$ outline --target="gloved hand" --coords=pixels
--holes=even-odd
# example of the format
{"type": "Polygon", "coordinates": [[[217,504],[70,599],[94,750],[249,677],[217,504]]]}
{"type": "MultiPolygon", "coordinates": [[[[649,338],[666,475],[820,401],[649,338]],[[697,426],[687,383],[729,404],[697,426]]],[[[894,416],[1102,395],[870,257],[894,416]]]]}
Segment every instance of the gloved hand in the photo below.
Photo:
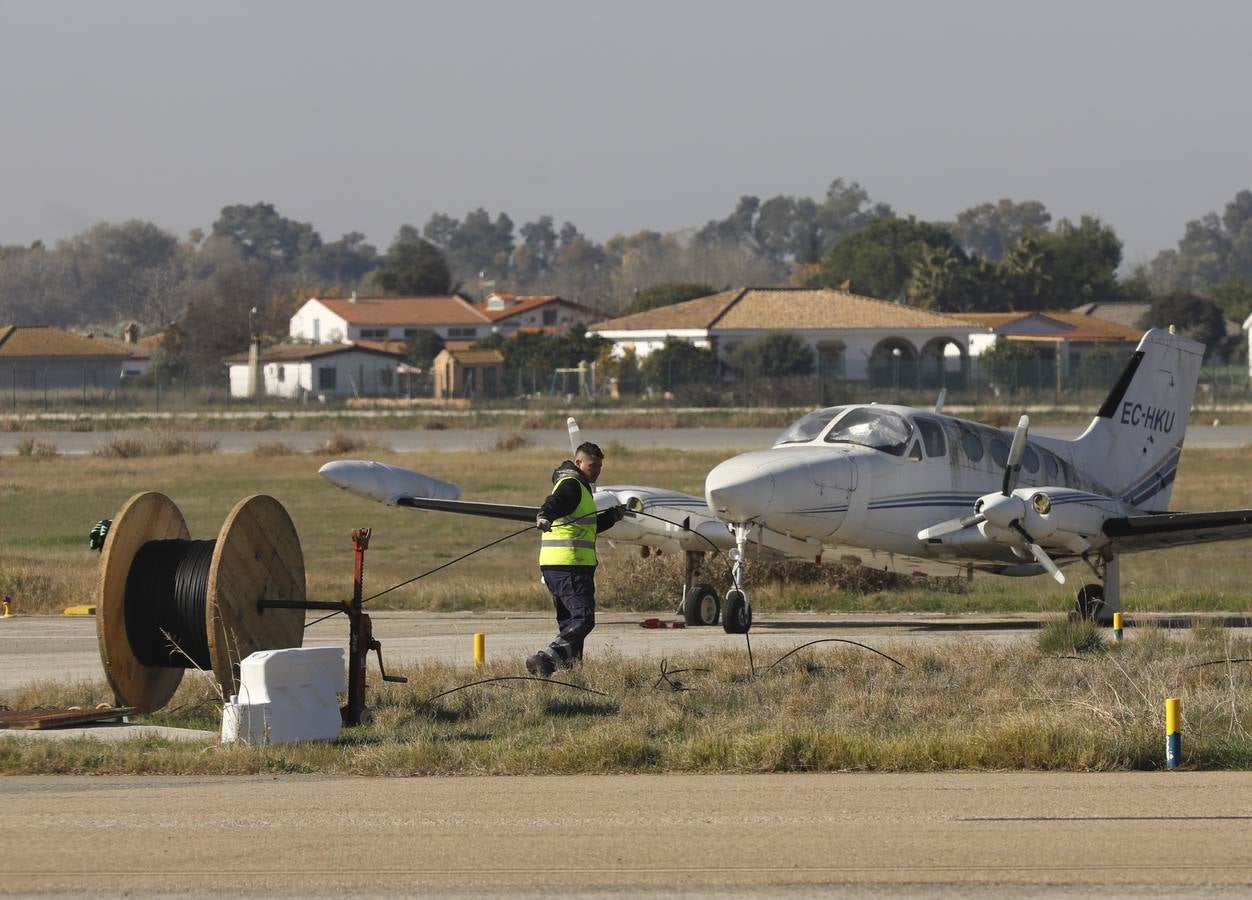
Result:
{"type": "Polygon", "coordinates": [[[626,515],[628,511],[628,507],[623,504],[609,508],[611,509],[608,511],[612,513],[612,518],[614,523],[620,522],[626,515]]]}
{"type": "Polygon", "coordinates": [[[548,518],[540,514],[535,521],[536,528],[542,532],[549,532],[552,526],[552,521],[548,518]]]}
{"type": "Polygon", "coordinates": [[[101,553],[102,551],[108,531],[111,525],[111,519],[103,519],[98,521],[89,534],[89,548],[101,553]]]}

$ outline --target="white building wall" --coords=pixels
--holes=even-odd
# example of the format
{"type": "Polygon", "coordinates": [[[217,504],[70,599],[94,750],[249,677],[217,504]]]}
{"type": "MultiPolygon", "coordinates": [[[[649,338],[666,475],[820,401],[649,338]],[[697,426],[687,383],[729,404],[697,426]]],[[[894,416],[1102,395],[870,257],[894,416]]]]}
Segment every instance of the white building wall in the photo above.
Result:
{"type": "Polygon", "coordinates": [[[320,344],[325,343],[338,343],[347,340],[348,324],[343,318],[334,313],[315,298],[306,301],[289,320],[289,333],[292,339],[320,344]]]}
{"type": "MultiPolygon", "coordinates": [[[[286,398],[316,397],[341,398],[356,396],[390,396],[396,392],[396,359],[372,353],[346,351],[308,360],[276,362],[262,362],[262,378],[266,396],[286,398]],[[335,371],[333,387],[323,387],[320,372],[324,367],[335,371]],[[279,381],[280,368],[284,377],[279,381]]],[[[247,397],[247,363],[236,363],[229,367],[231,397],[247,397]]]]}
{"type": "MultiPolygon", "coordinates": [[[[966,349],[969,355],[976,355],[972,344],[980,339],[984,346],[994,341],[994,335],[964,330],[939,331],[928,329],[861,329],[849,330],[830,329],[826,330],[805,330],[792,332],[815,349],[819,343],[843,342],[844,376],[847,380],[867,380],[869,376],[869,361],[874,350],[883,340],[905,341],[912,345],[916,357],[928,342],[938,337],[947,337],[966,349]]],[[[637,358],[641,360],[664,345],[666,339],[684,339],[700,347],[710,347],[709,334],[704,330],[687,329],[670,331],[601,331],[595,333],[614,342],[613,355],[620,358],[628,347],[633,347],[637,358]]],[[[719,358],[724,361],[733,348],[768,331],[756,329],[752,330],[714,332],[719,358]]],[[[955,370],[959,368],[959,361],[949,361],[949,366],[955,370]]]]}

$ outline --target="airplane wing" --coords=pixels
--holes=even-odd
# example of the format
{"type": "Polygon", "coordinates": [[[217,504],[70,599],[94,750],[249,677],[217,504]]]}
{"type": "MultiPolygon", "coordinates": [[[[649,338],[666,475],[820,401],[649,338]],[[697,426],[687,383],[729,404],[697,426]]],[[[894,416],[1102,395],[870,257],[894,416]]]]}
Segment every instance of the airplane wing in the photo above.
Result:
{"type": "Polygon", "coordinates": [[[1110,539],[1113,552],[1121,553],[1247,538],[1252,537],[1252,510],[1244,509],[1198,513],[1168,513],[1112,518],[1105,521],[1103,531],[1110,539]]]}
{"type": "Polygon", "coordinates": [[[539,514],[541,507],[417,497],[399,497],[394,500],[394,505],[403,507],[456,513],[516,521],[533,523],[539,514]]]}

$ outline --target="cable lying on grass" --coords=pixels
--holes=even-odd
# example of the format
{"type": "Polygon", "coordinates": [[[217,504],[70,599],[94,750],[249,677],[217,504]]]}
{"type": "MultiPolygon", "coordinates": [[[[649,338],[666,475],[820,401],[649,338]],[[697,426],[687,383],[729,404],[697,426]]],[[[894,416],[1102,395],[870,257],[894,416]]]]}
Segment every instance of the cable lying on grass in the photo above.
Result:
{"type": "Polygon", "coordinates": [[[473,687],[493,683],[509,681],[530,681],[548,685],[557,685],[581,691],[600,696],[608,697],[612,696],[602,691],[575,684],[551,679],[528,676],[500,676],[464,684],[435,695],[420,702],[419,705],[426,705],[451,694],[473,687]]]}

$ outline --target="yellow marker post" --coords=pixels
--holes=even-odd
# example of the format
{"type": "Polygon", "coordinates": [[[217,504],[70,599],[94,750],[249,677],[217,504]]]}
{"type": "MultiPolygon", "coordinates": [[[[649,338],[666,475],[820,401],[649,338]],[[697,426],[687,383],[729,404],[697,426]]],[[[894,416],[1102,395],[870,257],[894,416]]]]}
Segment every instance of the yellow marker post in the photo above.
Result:
{"type": "Polygon", "coordinates": [[[485,665],[485,633],[474,633],[474,662],[475,668],[480,668],[485,665]]]}
{"type": "Polygon", "coordinates": [[[12,603],[11,597],[5,596],[2,601],[3,605],[3,614],[0,618],[7,618],[12,617],[11,607],[12,603]]]}
{"type": "Polygon", "coordinates": [[[1115,612],[1113,615],[1113,620],[1112,624],[1115,640],[1120,642],[1123,638],[1123,618],[1121,612],[1115,612]]]}
{"type": "Polygon", "coordinates": [[[1167,768],[1172,769],[1179,766],[1181,759],[1181,742],[1180,701],[1176,698],[1167,698],[1165,702],[1166,736],[1166,758],[1167,768]]]}

